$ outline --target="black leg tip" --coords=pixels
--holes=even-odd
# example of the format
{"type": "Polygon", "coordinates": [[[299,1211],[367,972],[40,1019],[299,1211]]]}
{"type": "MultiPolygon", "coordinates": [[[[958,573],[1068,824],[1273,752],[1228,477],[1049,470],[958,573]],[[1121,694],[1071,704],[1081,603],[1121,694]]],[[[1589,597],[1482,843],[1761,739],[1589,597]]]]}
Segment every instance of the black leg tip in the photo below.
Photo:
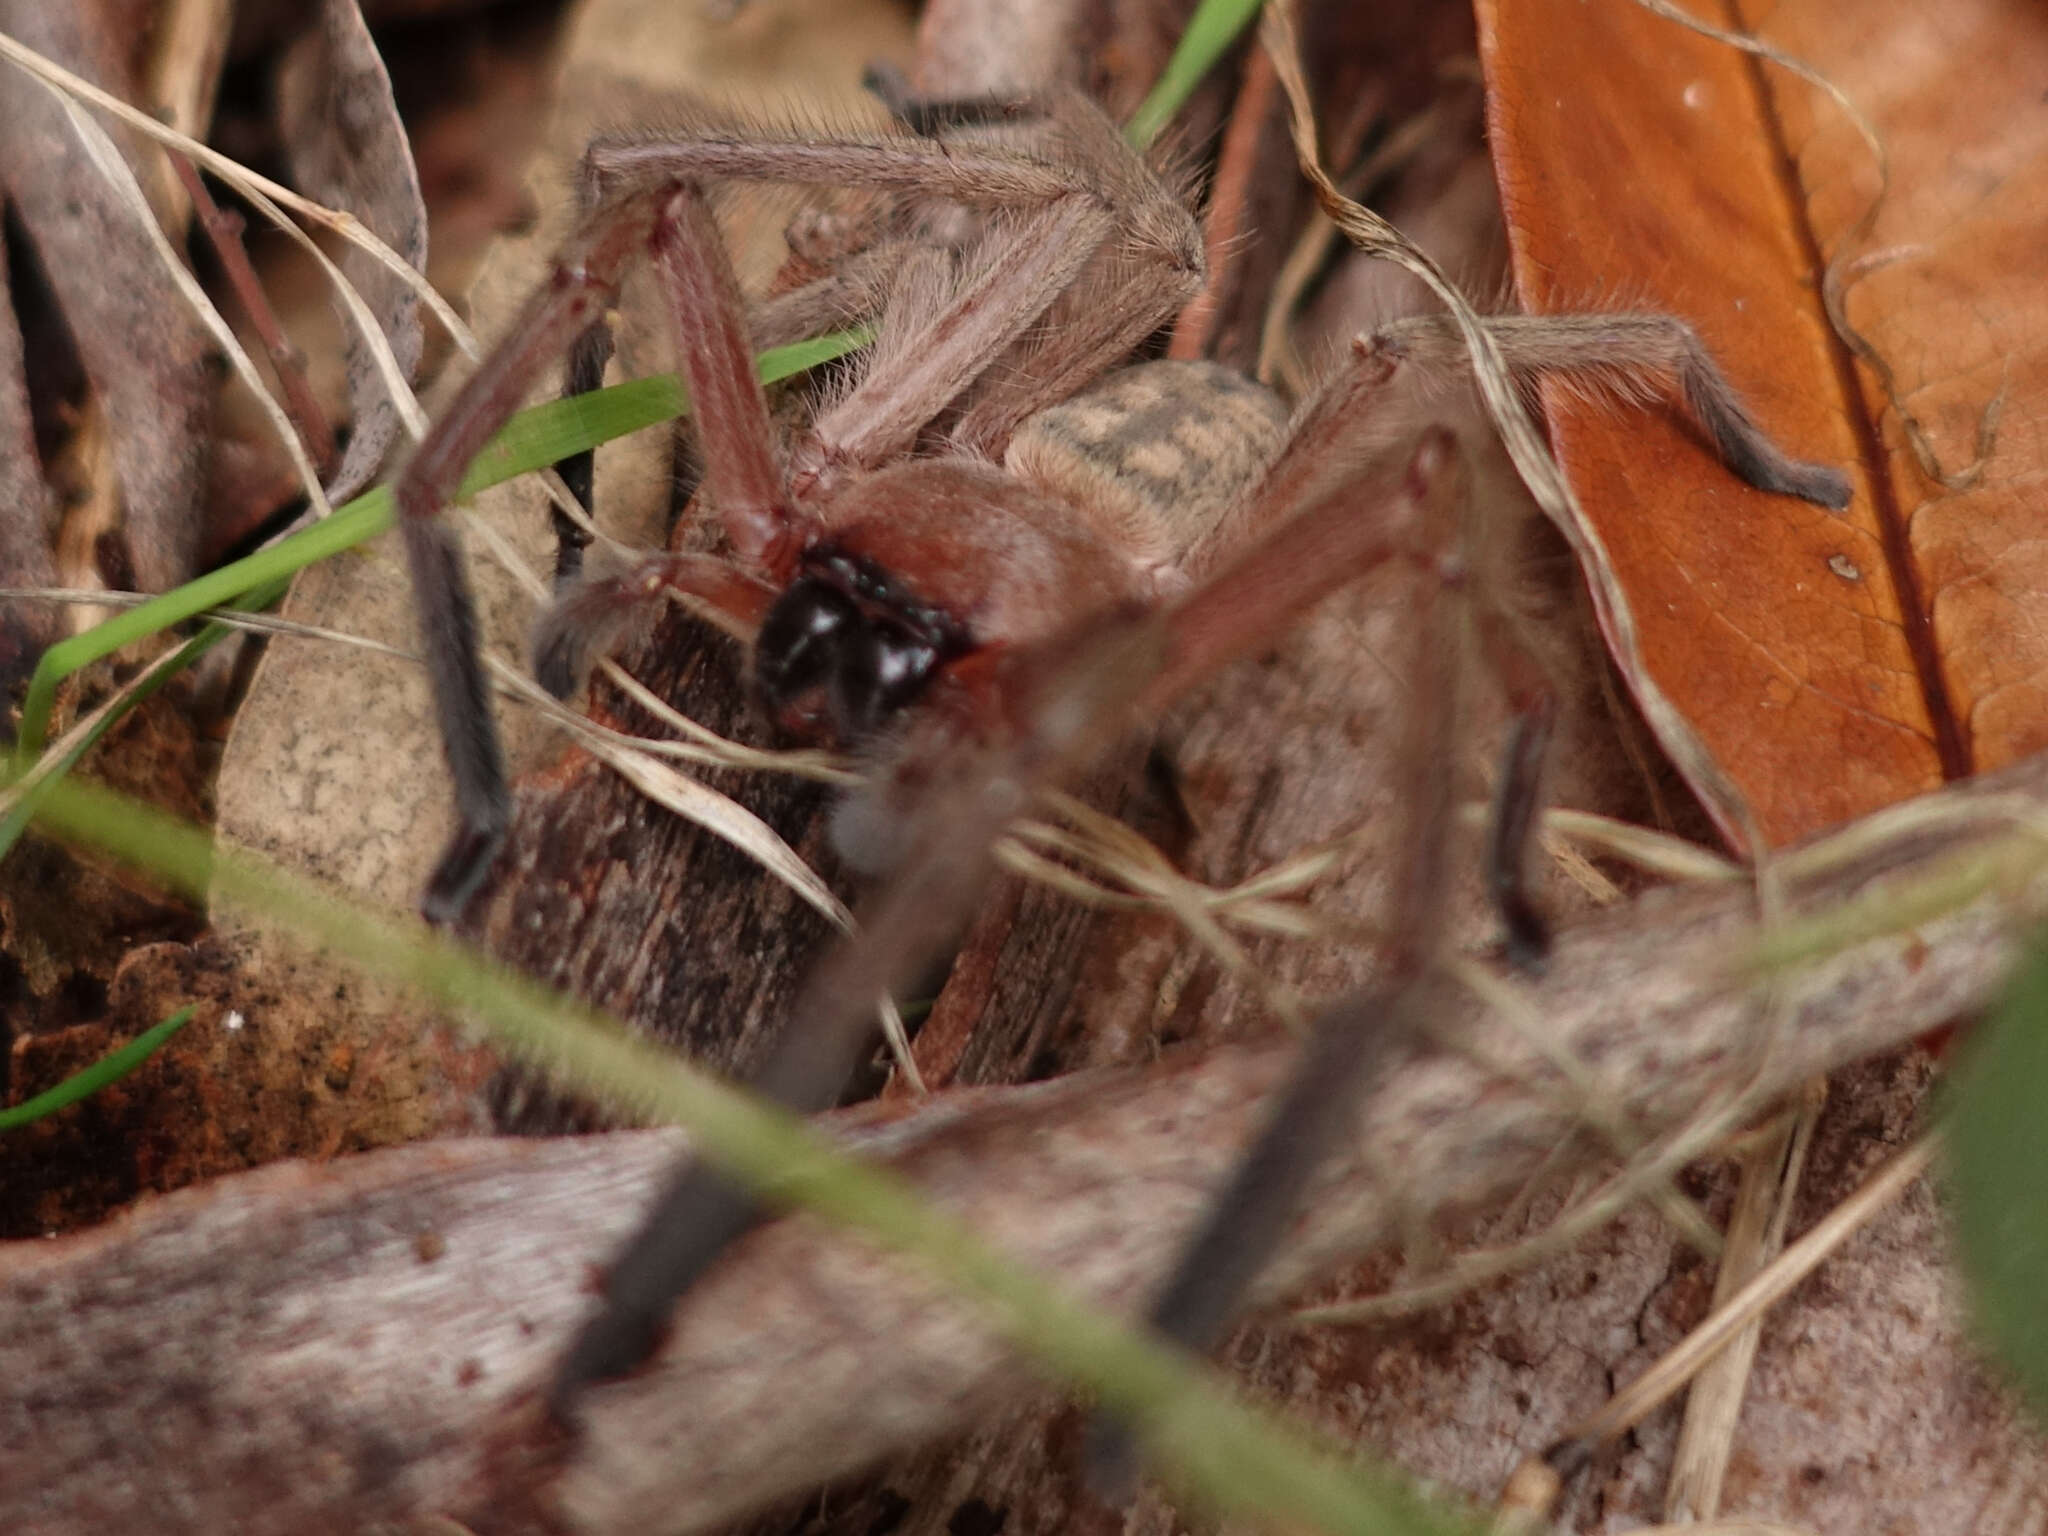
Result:
{"type": "Polygon", "coordinates": [[[1088,1426],[1082,1450],[1082,1480],[1089,1494],[1100,1503],[1114,1509],[1126,1508],[1137,1495],[1138,1463],[1135,1445],[1128,1428],[1116,1419],[1098,1411],[1088,1426]]]}
{"type": "Polygon", "coordinates": [[[1768,493],[1791,496],[1836,512],[1844,510],[1851,500],[1852,488],[1848,477],[1832,467],[1790,459],[1767,445],[1722,440],[1723,460],[1747,483],[1768,493]]]}
{"type": "Polygon", "coordinates": [[[605,1310],[583,1327],[556,1372],[547,1395],[548,1412],[559,1423],[569,1425],[576,1401],[588,1387],[623,1378],[645,1363],[658,1349],[668,1328],[666,1322],[638,1311],[621,1309],[609,1301],[605,1310]]]}
{"type": "Polygon", "coordinates": [[[585,646],[572,622],[556,618],[562,609],[558,608],[544,617],[535,630],[532,663],[535,679],[555,699],[564,700],[574,694],[584,675],[586,664],[585,646]]]}
{"type": "Polygon", "coordinates": [[[1766,485],[1765,489],[1797,497],[1836,513],[1847,509],[1853,491],[1847,477],[1834,469],[1818,465],[1794,463],[1789,465],[1776,484],[1766,485]]]}
{"type": "Polygon", "coordinates": [[[1569,1439],[1554,1443],[1543,1452],[1542,1459],[1553,1471],[1561,1482],[1568,1482],[1591,1463],[1595,1447],[1584,1440],[1569,1439]]]}
{"type": "Polygon", "coordinates": [[[502,826],[460,828],[448,846],[435,869],[421,903],[422,916],[435,927],[446,927],[458,921],[487,879],[505,840],[502,826]]]}
{"type": "Polygon", "coordinates": [[[1546,969],[1552,945],[1552,934],[1547,920],[1525,898],[1503,894],[1498,902],[1506,930],[1505,951],[1508,962],[1517,972],[1529,977],[1541,976],[1546,969]]]}

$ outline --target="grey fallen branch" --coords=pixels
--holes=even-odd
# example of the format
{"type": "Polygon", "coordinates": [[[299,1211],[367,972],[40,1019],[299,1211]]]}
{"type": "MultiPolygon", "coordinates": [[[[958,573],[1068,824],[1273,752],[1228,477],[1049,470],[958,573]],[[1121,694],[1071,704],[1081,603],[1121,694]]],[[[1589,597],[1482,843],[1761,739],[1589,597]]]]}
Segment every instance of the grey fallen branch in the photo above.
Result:
{"type": "MultiPolygon", "coordinates": [[[[517,1497],[496,1476],[485,1446],[514,1440],[561,1344],[589,1306],[588,1276],[633,1226],[675,1153],[677,1133],[641,1132],[575,1140],[446,1142],[316,1166],[282,1165],[156,1201],[100,1232],[0,1249],[0,1523],[40,1532],[349,1530],[437,1511],[477,1529],[523,1528],[543,1509],[564,1528],[593,1532],[700,1529],[944,1433],[1036,1383],[968,1305],[808,1218],[759,1229],[692,1296],[665,1348],[643,1376],[589,1395],[584,1433],[552,1476],[517,1497]]],[[[1825,953],[1780,974],[1777,1009],[1760,1008],[1749,889],[1661,893],[1567,935],[1528,1003],[1552,1042],[1580,1061],[1607,1105],[1648,1139],[1669,1134],[1743,1086],[1779,1091],[1987,1005],[2017,952],[2022,916],[2048,902],[2048,856],[2024,824],[2048,810],[2048,762],[2038,762],[1865,822],[1797,865],[1785,891],[1790,919],[1835,921],[1825,953]]],[[[1260,1102],[1286,1075],[1292,1048],[1277,1042],[1179,1059],[1147,1072],[949,1095],[893,1124],[850,1128],[848,1141],[892,1165],[1002,1248],[1087,1296],[1129,1310],[1148,1294],[1254,1129],[1260,1102]]],[[[1417,1220],[1484,1209],[1567,1142],[1582,1166],[1606,1155],[1541,1053],[1467,994],[1447,987],[1433,1039],[1396,1049],[1351,1146],[1334,1159],[1259,1289],[1268,1302],[1392,1240],[1417,1220]]]]}

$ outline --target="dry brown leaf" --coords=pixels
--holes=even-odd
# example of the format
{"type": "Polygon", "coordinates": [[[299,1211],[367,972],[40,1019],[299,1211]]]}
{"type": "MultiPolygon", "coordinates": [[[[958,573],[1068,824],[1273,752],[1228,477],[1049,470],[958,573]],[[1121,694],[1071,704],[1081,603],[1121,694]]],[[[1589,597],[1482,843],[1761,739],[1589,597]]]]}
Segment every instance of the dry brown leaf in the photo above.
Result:
{"type": "MultiPolygon", "coordinates": [[[[427,218],[408,138],[393,101],[389,77],[354,0],[322,0],[319,25],[288,60],[279,78],[279,113],[297,187],[310,197],[355,216],[418,271],[426,270],[427,218]]],[[[352,497],[377,475],[403,428],[409,405],[394,399],[374,357],[344,312],[342,318],[347,336],[347,387],[354,427],[343,459],[326,490],[335,505],[352,497]]],[[[343,275],[370,305],[409,384],[417,370],[423,345],[418,299],[411,288],[360,250],[350,248],[338,260],[343,275]]]]}
{"type": "MultiPolygon", "coordinates": [[[[1532,1279],[1522,1296],[1481,1298],[1460,1316],[1499,1323],[1492,1331],[1453,1336],[1450,1318],[1427,1320],[1421,1328],[1369,1336],[1333,1335],[1301,1349],[1250,1346],[1267,1365],[1266,1383],[1301,1391],[1313,1411],[1329,1413],[1333,1402],[1356,1408],[1355,1426],[1393,1449],[1409,1464],[1475,1488],[1487,1486],[1495,1466],[1568,1420],[1572,1402],[1555,1386],[1559,1360],[1578,1364],[1566,1387],[1585,1395],[1601,1389],[1618,1335],[1636,1343],[1685,1315],[1683,1281],[1667,1283],[1665,1249],[1646,1222],[1618,1234],[1613,1245],[1561,1263],[1532,1279]],[[1465,1422],[1480,1375],[1451,1373],[1447,1355],[1495,1352],[1483,1424],[1476,1437],[1465,1422]],[[1638,1289],[1620,1283],[1591,1294],[1593,1270],[1621,1268],[1615,1254],[1631,1258],[1638,1289]],[[1531,1332],[1530,1317],[1558,1319],[1553,1331],[1531,1332]],[[1539,1400],[1524,1413],[1518,1393],[1534,1389],[1539,1400]],[[1540,1306],[1509,1305],[1541,1291],[1540,1306]],[[1368,1398],[1359,1383],[1383,1388],[1368,1398]],[[1643,1324],[1652,1303],[1663,1309],[1643,1324]]],[[[1208,826],[1216,874],[1288,852],[1347,824],[1377,794],[1370,759],[1388,715],[1405,701],[1361,703],[1347,671],[1386,670],[1372,652],[1400,623],[1364,600],[1334,608],[1272,664],[1220,682],[1190,731],[1186,760],[1207,776],[1194,789],[1238,810],[1208,826]],[[1259,763],[1231,749],[1258,736],[1259,763]]],[[[391,685],[374,678],[323,698],[299,695],[285,720],[289,753],[250,756],[240,773],[275,778],[285,793],[268,814],[263,834],[296,845],[328,834],[304,826],[310,806],[356,829],[384,817],[387,839],[358,870],[374,867],[395,904],[410,906],[422,865],[438,843],[438,829],[409,818],[407,791],[394,792],[393,779],[402,768],[435,818],[446,795],[431,740],[392,732],[391,685]]],[[[1097,1043],[1104,1057],[1150,1051],[1158,1034],[1199,1033],[1238,1011],[1229,990],[1184,961],[1126,947],[1127,925],[1104,923],[1094,930],[1097,991],[1071,1012],[1138,1016],[1121,1038],[1097,1043]]],[[[580,45],[603,43],[615,52],[614,74],[588,76],[596,91],[617,91],[618,71],[653,70],[653,46],[672,19],[650,9],[598,4],[587,8],[580,45]]],[[[1765,1398],[1766,1411],[1798,1414],[1798,1395],[1870,1353],[1851,1331],[1872,1326],[1867,1306],[1839,1322],[1839,1337],[1794,1357],[1788,1392],[1765,1398]]],[[[625,449],[600,471],[600,498],[608,504],[632,500],[643,514],[657,513],[666,496],[662,443],[637,451],[644,466],[637,476],[624,468],[625,449]]],[[[1816,1482],[1808,1498],[1836,1498],[1835,1517],[1814,1523],[1844,1530],[1839,1512],[1890,1488],[1879,1468],[1816,1482]]],[[[1337,906],[1370,915],[1383,898],[1384,877],[1357,851],[1337,906]]],[[[1023,1002],[1039,1011],[1040,1040],[1067,1024],[1072,981],[1023,1002]]],[[[1356,954],[1287,961],[1289,978],[1324,984],[1360,962],[1356,954]]],[[[1745,378],[1769,423],[1804,454],[1826,454],[1825,441],[1808,441],[1780,422],[1770,383],[1745,378]]],[[[665,366],[666,344],[658,321],[638,321],[627,330],[628,345],[646,349],[636,372],[665,366]]],[[[369,578],[391,598],[393,633],[409,643],[410,621],[399,570],[391,564],[369,578]]],[[[1885,1421],[1875,1413],[1837,1443],[1851,1461],[1886,1442],[1885,1421]]],[[[1960,1397],[1978,1388],[1952,1366],[1953,1326],[1942,1351],[1928,1351],[1929,1372],[1950,1369],[1960,1397]]],[[[539,534],[545,519],[530,499],[498,521],[539,534]]],[[[638,844],[606,876],[631,885],[648,851],[638,844]]],[[[1775,1481],[1762,1491],[1774,1513],[1808,1507],[1775,1481]]],[[[548,236],[521,256],[529,269],[501,277],[517,295],[548,236]]],[[[566,961],[586,968],[615,962],[571,945],[566,961]]],[[[1962,1499],[1981,1489],[1960,1473],[1943,1492],[1962,1499]]],[[[764,28],[784,20],[777,6],[760,6],[754,14],[764,28]]],[[[336,674],[367,671],[353,656],[325,667],[336,674]]],[[[1629,429],[1653,437],[1662,429],[1629,415],[1629,429]]],[[[1606,1503],[1609,1514],[1634,1507],[1617,1495],[1606,1503]]],[[[747,871],[724,869],[717,878],[748,879],[747,871]]],[[[325,868],[346,868],[349,848],[340,857],[325,868]]],[[[711,66],[725,69],[731,60],[713,55],[711,66]]],[[[1764,1465],[1758,1479],[1781,1475],[1764,1465]]]]}
{"type": "Polygon", "coordinates": [[[1598,406],[1549,395],[1555,443],[1591,519],[1609,542],[1643,632],[1647,665],[1742,788],[1771,841],[1782,842],[2048,743],[2028,602],[2026,492],[2042,473],[2027,423],[2048,390],[2022,253],[2039,247],[2048,170],[2033,83],[2048,65],[2048,31],[2035,8],[1991,0],[1940,9],[1803,4],[1758,11],[1763,40],[1809,63],[1866,112],[1891,158],[1892,180],[1867,237],[1855,228],[1880,188],[1873,155],[1842,111],[1807,81],[1633,4],[1555,5],[1543,0],[1491,0],[1479,8],[1493,93],[1494,143],[1525,301],[1540,311],[1603,301],[1663,306],[1695,323],[1773,432],[1797,453],[1855,469],[1858,495],[1842,517],[1731,485],[1688,434],[1668,422],[1637,429],[1598,406]],[[1976,488],[1954,492],[1931,482],[1906,440],[1900,407],[1927,421],[1934,451],[1951,472],[1970,463],[1984,412],[2002,392],[2008,423],[1976,488]],[[1897,373],[1897,402],[1829,327],[1820,292],[1828,261],[1851,261],[1849,317],[1897,373]]]}
{"type": "MultiPolygon", "coordinates": [[[[0,248],[0,587],[51,587],[58,584],[54,550],[57,533],[56,505],[41,471],[27,386],[22,333],[16,320],[5,250],[0,248]]],[[[25,682],[44,649],[65,634],[64,612],[52,604],[0,601],[0,697],[10,697],[25,682]]]]}
{"type": "MultiPolygon", "coordinates": [[[[1819,69],[1871,118],[1889,158],[1891,177],[1869,232],[1846,248],[1861,271],[1848,277],[1847,317],[1894,373],[1891,399],[1868,364],[1857,366],[1855,400],[1874,429],[1883,519],[1919,599],[1904,622],[1929,655],[1947,710],[1939,723],[1968,771],[1987,771],[2048,746],[2048,571],[2038,536],[2041,486],[2048,459],[2037,425],[2048,402],[2048,316],[2037,285],[2039,254],[2048,242],[2048,123],[2041,112],[2040,83],[2048,74],[2048,14],[2014,0],[1965,0],[1929,9],[1894,0],[1845,8],[1802,1],[1770,8],[1764,37],[1819,69]],[[1966,473],[1995,406],[1997,437],[1976,484],[1952,489],[1934,482],[1906,435],[1910,414],[1945,476],[1966,473]]],[[[1764,77],[1795,164],[1814,238],[1830,257],[1843,248],[1879,187],[1869,153],[1837,110],[1802,83],[1772,69],[1764,77]]]]}
{"type": "MultiPolygon", "coordinates": [[[[194,574],[203,535],[202,506],[217,370],[214,342],[167,277],[159,255],[130,210],[91,166],[62,110],[47,89],[11,68],[0,79],[0,154],[9,200],[59,307],[99,405],[109,420],[115,470],[124,507],[125,556],[136,583],[148,591],[176,586],[194,574]]],[[[136,94],[125,32],[113,7],[8,0],[0,6],[0,31],[127,97],[136,94]]],[[[97,581],[88,571],[65,571],[67,581],[97,581]]],[[[130,151],[130,163],[147,168],[146,152],[130,151]]]]}

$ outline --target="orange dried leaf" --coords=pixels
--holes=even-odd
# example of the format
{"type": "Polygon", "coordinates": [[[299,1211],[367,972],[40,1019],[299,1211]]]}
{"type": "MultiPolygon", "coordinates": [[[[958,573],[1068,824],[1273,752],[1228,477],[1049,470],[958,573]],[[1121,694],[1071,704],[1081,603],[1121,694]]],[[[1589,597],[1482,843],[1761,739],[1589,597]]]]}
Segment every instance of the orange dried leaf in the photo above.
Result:
{"type": "MultiPolygon", "coordinates": [[[[2048,404],[2048,309],[2041,304],[2040,255],[2048,246],[2048,121],[2040,97],[2048,72],[2048,21],[2038,6],[2006,0],[1958,0],[1931,8],[1888,0],[1848,7],[1801,0],[1770,12],[1770,35],[1781,47],[1811,59],[1872,118],[1890,159],[1890,178],[1870,231],[1854,247],[1866,269],[1847,291],[1847,316],[1894,372],[1894,404],[1871,369],[1858,367],[1859,402],[1886,475],[1887,501],[1910,559],[1960,750],[1969,771],[1987,771],[2048,747],[2048,546],[2042,543],[2039,486],[2048,467],[2048,448],[2036,426],[2048,404]],[[1916,419],[1942,472],[1953,477],[1976,457],[1981,424],[1995,400],[1999,430],[1980,477],[1963,489],[1932,480],[1909,443],[1900,407],[1916,419]]],[[[1795,81],[1776,75],[1769,80],[1818,243],[1829,253],[1845,240],[1880,187],[1873,159],[1839,112],[1795,81]]]]}
{"type": "Polygon", "coordinates": [[[1856,500],[1842,516],[1736,484],[1680,422],[1624,416],[1553,391],[1546,399],[1556,449],[1636,611],[1647,666],[1744,793],[1771,842],[1788,841],[2048,743],[2048,628],[2027,604],[2031,592],[2048,593],[2048,555],[2028,562],[2021,488],[2040,474],[2037,445],[2023,433],[2048,385],[2048,316],[2029,325],[2017,289],[2048,212],[2037,83],[2048,76],[2048,31],[2031,7],[1981,0],[1926,11],[1892,0],[1877,7],[1808,0],[1769,9],[1763,39],[1814,66],[1868,113],[1893,159],[1892,181],[1870,234],[1855,228],[1879,187],[1876,160],[1841,110],[1806,80],[1623,0],[1480,0],[1482,48],[1492,94],[1492,136],[1522,300],[1534,312],[1607,304],[1662,308],[1692,321],[1773,436],[1795,456],[1839,464],[1857,480],[1856,500]],[[1878,376],[1829,325],[1820,293],[1828,260],[1900,247],[1850,288],[1849,314],[1896,373],[1898,390],[1950,471],[1969,463],[1983,408],[2004,387],[2007,430],[1977,487],[1959,494],[1927,478],[1878,376]]]}

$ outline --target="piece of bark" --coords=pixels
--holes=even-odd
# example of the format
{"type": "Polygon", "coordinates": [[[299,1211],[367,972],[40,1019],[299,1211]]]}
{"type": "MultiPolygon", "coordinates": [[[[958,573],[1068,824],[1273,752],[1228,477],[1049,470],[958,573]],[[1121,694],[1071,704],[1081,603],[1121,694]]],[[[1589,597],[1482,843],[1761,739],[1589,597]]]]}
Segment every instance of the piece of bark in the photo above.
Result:
{"type": "MultiPolygon", "coordinates": [[[[783,1021],[804,970],[833,932],[820,913],[724,840],[657,804],[599,760],[572,747],[550,768],[525,777],[516,786],[505,857],[462,927],[497,958],[536,978],[580,997],[714,1070],[742,1076],[760,1060],[783,1021]]],[[[727,734],[751,729],[739,647],[673,607],[621,661],[634,676],[696,721],[727,734]]],[[[820,786],[784,774],[703,772],[704,781],[762,818],[813,864],[830,863],[822,831],[820,786]]],[[[604,1112],[512,1065],[491,1088],[492,1110],[499,1128],[526,1133],[584,1129],[608,1122],[604,1112]]],[[[661,736],[665,730],[601,678],[592,689],[592,717],[619,729],[661,736]]]]}
{"type": "MultiPolygon", "coordinates": [[[[0,1250],[0,1380],[17,1384],[0,1403],[0,1512],[10,1524],[57,1533],[139,1521],[156,1530],[322,1531],[441,1511],[476,1529],[516,1529],[536,1511],[487,1479],[484,1437],[515,1446],[535,1388],[588,1303],[585,1276],[632,1224],[679,1141],[658,1131],[548,1143],[469,1142],[265,1171],[167,1199],[95,1234],[0,1250]]],[[[753,1233],[697,1293],[646,1373],[586,1397],[585,1432],[547,1494],[553,1520],[584,1531],[697,1530],[958,1426],[1032,1386],[1034,1377],[967,1308],[895,1265],[802,1219],[753,1233]]],[[[1669,1132],[1757,1071],[1780,1090],[1986,1005],[2048,890],[2037,856],[2005,840],[2006,873],[1965,906],[1846,948],[1784,977],[1779,1031],[1759,1068],[1756,991],[1735,965],[1754,935],[1747,889],[1662,893],[1568,933],[1528,1001],[1554,1048],[1576,1056],[1606,1106],[1649,1137],[1669,1132]]],[[[1169,1261],[1291,1062],[1291,1047],[1273,1043],[1184,1055],[1148,1072],[1086,1075],[1035,1088],[961,1093],[855,1138],[1012,1256],[1107,1304],[1130,1308],[1169,1261]]],[[[1259,1288],[1267,1301],[1424,1223],[1484,1208],[1546,1164],[1559,1172],[1596,1155],[1579,1117],[1526,1036],[1448,993],[1435,1029],[1462,1049],[1414,1048],[1383,1080],[1259,1288]]],[[[2048,800],[2048,759],[1976,785],[1869,829],[1858,853],[1786,893],[1795,916],[1897,895],[2048,800]]]]}
{"type": "MultiPolygon", "coordinates": [[[[58,586],[54,555],[56,510],[41,468],[27,388],[22,336],[15,315],[4,242],[0,242],[0,586],[23,588],[58,586]]],[[[0,599],[0,699],[9,699],[27,680],[44,650],[66,633],[64,609],[55,603],[0,599]]]]}
{"type": "MultiPolygon", "coordinates": [[[[0,161],[10,202],[68,325],[70,337],[112,428],[113,457],[122,492],[127,565],[143,590],[164,590],[191,578],[204,534],[201,512],[218,370],[214,341],[164,271],[157,251],[132,212],[90,166],[62,109],[42,85],[12,69],[0,83],[0,161]]],[[[95,6],[49,5],[40,0],[0,0],[0,30],[124,98],[135,91],[120,44],[95,6]]],[[[148,185],[146,154],[122,128],[110,129],[148,185]]]]}

